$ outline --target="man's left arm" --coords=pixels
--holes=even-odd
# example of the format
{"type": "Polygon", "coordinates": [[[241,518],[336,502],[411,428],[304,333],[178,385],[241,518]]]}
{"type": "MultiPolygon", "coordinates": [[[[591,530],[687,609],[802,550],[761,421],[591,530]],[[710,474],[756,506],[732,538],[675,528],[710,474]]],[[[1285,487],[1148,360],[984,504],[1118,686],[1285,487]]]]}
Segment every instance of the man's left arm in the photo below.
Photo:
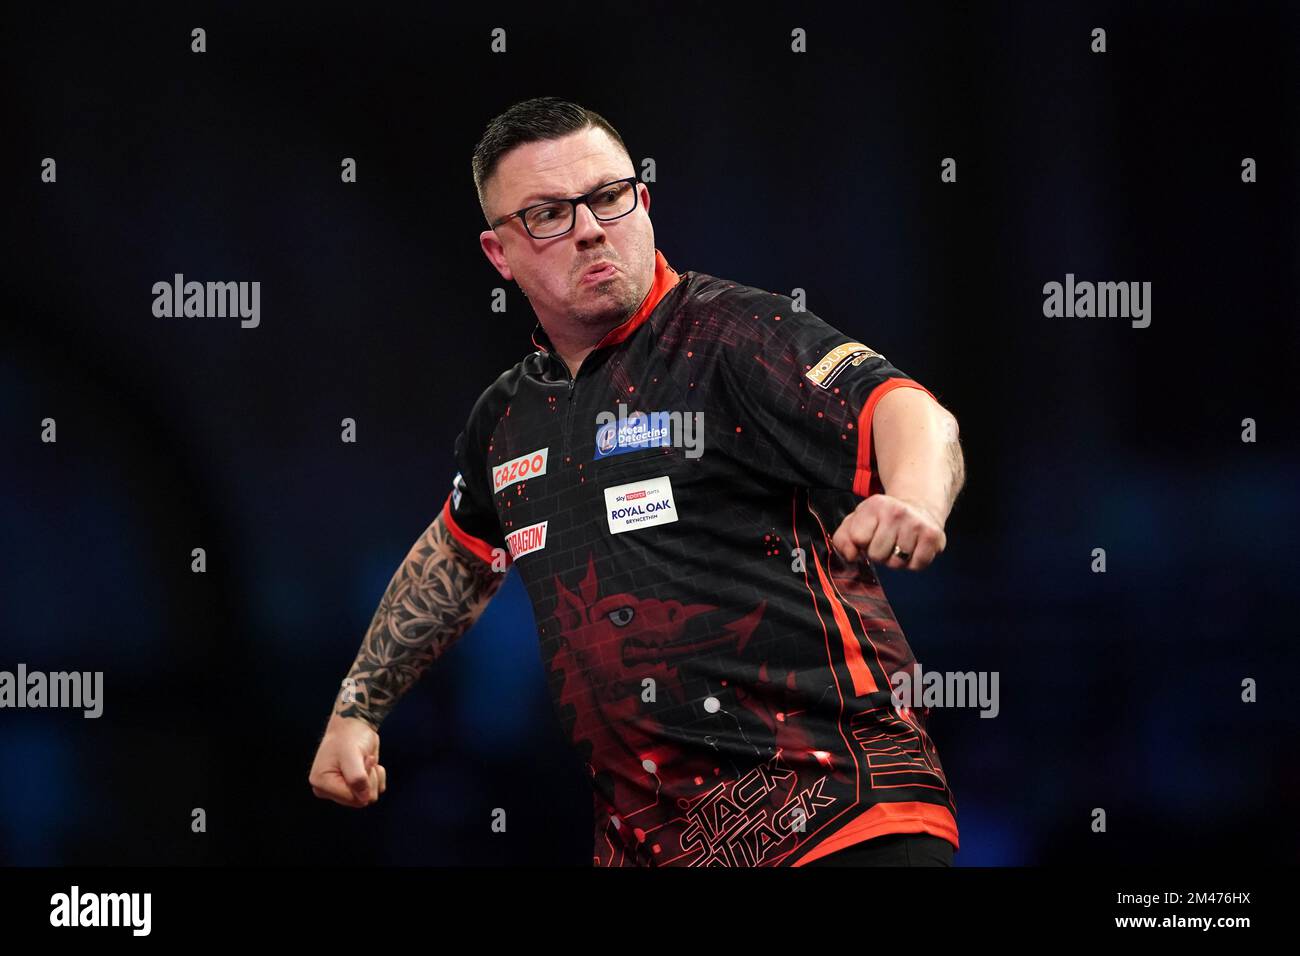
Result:
{"type": "Polygon", "coordinates": [[[863,499],[838,527],[831,541],[844,558],[851,561],[863,556],[891,568],[921,570],[928,566],[947,546],[944,526],[966,478],[956,418],[923,389],[895,388],[880,398],[872,420],[872,436],[879,480],[884,491],[863,499]],[[895,544],[902,553],[895,556],[895,544]]]}

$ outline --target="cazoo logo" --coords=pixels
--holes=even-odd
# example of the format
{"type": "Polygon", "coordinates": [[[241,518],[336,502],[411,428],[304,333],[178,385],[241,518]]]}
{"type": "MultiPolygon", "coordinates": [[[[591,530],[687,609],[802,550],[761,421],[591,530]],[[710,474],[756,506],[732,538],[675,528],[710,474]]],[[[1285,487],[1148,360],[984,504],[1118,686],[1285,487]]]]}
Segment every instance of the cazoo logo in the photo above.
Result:
{"type": "Polygon", "coordinates": [[[493,476],[494,494],[516,482],[546,474],[548,448],[544,448],[506,462],[494,468],[493,476]]]}

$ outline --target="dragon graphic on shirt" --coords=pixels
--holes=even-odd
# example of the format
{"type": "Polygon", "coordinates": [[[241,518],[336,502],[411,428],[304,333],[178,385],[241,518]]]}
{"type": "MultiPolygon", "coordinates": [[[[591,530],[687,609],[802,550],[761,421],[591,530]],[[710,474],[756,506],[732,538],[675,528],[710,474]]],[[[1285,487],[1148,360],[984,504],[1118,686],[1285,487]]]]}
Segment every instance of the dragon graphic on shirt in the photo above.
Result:
{"type": "MultiPolygon", "coordinates": [[[[587,746],[594,786],[612,812],[611,820],[627,850],[644,853],[659,828],[667,828],[661,841],[676,850],[678,838],[692,827],[682,812],[716,798],[731,807],[727,784],[752,777],[761,766],[767,786],[762,799],[768,819],[794,804],[801,777],[789,758],[797,756],[799,765],[839,780],[852,779],[828,754],[814,749],[813,737],[788,705],[798,698],[795,671],[787,671],[783,680],[770,680],[768,662],[755,662],[752,680],[737,681],[734,674],[708,683],[705,697],[688,689],[683,664],[696,682],[706,672],[709,650],[725,646],[734,654],[743,655],[763,617],[766,601],[741,614],[707,604],[645,598],[629,593],[602,595],[593,557],[589,554],[585,576],[573,591],[557,576],[554,580],[559,638],[549,668],[562,685],[557,696],[561,712],[569,716],[573,743],[587,746]],[[732,732],[733,755],[737,734],[755,750],[751,761],[738,766],[714,746],[710,717],[732,732]],[[646,678],[654,681],[654,700],[645,700],[646,678]],[[670,726],[657,715],[666,709],[678,718],[670,726]]],[[[816,814],[816,794],[801,801],[805,814],[816,814]]]]}

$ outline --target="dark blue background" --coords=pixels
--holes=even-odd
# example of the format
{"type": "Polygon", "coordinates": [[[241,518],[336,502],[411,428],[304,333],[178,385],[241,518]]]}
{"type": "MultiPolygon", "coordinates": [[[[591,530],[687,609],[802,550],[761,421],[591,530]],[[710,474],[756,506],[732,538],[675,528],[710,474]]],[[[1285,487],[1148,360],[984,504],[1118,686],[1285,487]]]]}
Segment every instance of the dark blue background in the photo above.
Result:
{"type": "Polygon", "coordinates": [[[530,349],[531,307],[482,256],[469,157],[488,119],[530,95],[564,95],[607,116],[637,160],[655,158],[651,216],[669,263],[773,290],[807,289],[809,307],[925,384],[960,418],[969,481],[948,524],[949,550],[925,573],[881,572],[902,626],[925,669],[999,671],[1001,716],[940,710],[930,724],[957,800],[962,865],[1298,859],[1296,621],[1298,296],[1297,13],[1283,4],[1127,4],[822,7],[761,19],[742,6],[596,8],[578,4],[454,14],[228,4],[41,13],[6,30],[3,313],[0,669],[105,671],[105,714],[95,721],[68,711],[0,711],[0,861],[19,864],[205,862],[588,863],[591,793],[551,714],[528,601],[514,574],[483,617],[398,707],[381,734],[390,788],[376,807],[354,812],[313,798],[305,778],[330,705],[392,572],[443,504],[452,474],[452,443],[478,393],[530,349]],[[1152,321],[1044,318],[1042,286],[1070,272],[1082,280],[1152,281],[1152,321]],[[193,280],[260,280],[262,320],[154,318],[151,285],[178,272],[193,280]],[[1107,28],[1109,53],[1088,52],[1092,27],[1107,28]],[[489,53],[489,30],[507,29],[508,54],[489,53]],[[1259,183],[1240,182],[1241,157],[1258,159],[1259,183]],[[808,54],[789,53],[792,27],[808,30],[808,54]],[[342,157],[358,159],[358,184],[339,182],[342,157]],[[1089,573],[1092,548],[1107,548],[1109,573],[1089,573]],[[189,53],[192,27],[208,30],[208,53],[189,53]],[[958,159],[958,183],[939,182],[942,157],[958,159]],[[58,444],[39,442],[43,417],[58,419],[58,444]],[[43,157],[58,160],[58,184],[38,181],[43,157]],[[488,309],[496,286],[510,288],[506,315],[488,309]],[[207,549],[208,574],[190,573],[190,550],[207,549]],[[190,833],[191,808],[207,809],[208,833],[190,833]],[[1107,809],[1108,833],[1090,833],[1091,808],[1107,809]],[[1259,703],[1240,702],[1242,678],[1259,681],[1259,703]],[[358,420],[358,443],[339,442],[342,418],[358,420]],[[1241,443],[1242,418],[1258,420],[1258,443],[1241,443]],[[495,807],[508,810],[508,834],[488,828],[495,807]]]}

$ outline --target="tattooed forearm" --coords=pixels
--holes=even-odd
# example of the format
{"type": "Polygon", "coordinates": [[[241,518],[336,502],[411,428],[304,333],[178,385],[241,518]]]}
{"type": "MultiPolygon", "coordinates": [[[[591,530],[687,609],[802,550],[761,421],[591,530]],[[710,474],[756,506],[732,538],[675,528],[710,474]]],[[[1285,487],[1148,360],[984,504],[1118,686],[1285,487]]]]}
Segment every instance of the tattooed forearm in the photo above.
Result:
{"type": "Polygon", "coordinates": [[[472,625],[506,576],[456,543],[439,515],[413,547],[393,577],[375,613],[358,654],[336,700],[335,711],[339,716],[362,718],[376,730],[400,698],[418,680],[429,665],[472,625]]]}

